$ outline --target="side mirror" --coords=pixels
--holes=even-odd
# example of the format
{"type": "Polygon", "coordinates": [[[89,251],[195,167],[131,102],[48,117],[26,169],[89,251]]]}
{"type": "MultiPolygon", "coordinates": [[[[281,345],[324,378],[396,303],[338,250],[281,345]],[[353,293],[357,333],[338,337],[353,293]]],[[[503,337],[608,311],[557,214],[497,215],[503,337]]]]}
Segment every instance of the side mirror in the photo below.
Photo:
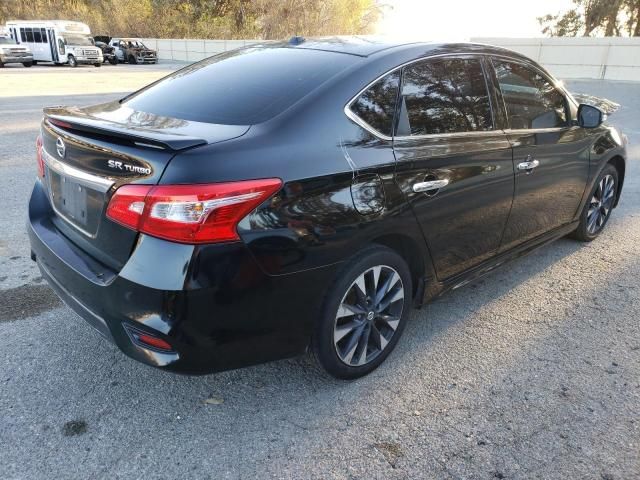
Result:
{"type": "Polygon", "coordinates": [[[596,107],[590,105],[584,104],[580,104],[578,109],[577,116],[578,126],[585,128],[595,128],[601,125],[604,120],[604,115],[603,111],[596,107]]]}

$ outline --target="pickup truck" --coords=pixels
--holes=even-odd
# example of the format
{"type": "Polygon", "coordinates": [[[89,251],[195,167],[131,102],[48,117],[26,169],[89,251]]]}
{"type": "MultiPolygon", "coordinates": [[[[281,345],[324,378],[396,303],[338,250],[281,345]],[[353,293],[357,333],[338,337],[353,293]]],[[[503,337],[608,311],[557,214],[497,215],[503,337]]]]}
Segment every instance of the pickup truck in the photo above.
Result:
{"type": "Polygon", "coordinates": [[[13,39],[7,36],[0,36],[0,68],[9,63],[22,63],[23,66],[30,67],[33,65],[33,54],[27,46],[17,45],[13,39]]]}

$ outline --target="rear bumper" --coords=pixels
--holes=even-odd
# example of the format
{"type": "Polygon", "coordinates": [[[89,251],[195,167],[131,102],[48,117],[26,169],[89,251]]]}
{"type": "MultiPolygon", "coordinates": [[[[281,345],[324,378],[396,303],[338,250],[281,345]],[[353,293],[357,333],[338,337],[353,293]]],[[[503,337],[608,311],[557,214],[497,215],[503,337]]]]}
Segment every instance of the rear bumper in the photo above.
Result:
{"type": "Polygon", "coordinates": [[[59,232],[50,220],[50,207],[41,183],[37,181],[30,199],[28,229],[32,252],[43,276],[64,302],[127,355],[149,365],[183,373],[199,374],[231,369],[297,355],[304,352],[308,344],[314,317],[320,307],[324,289],[317,286],[329,283],[334,267],[276,277],[265,274],[242,243],[198,247],[182,245],[142,236],[128,262],[120,272],[112,271],[82,251],[59,232]],[[134,342],[130,333],[131,328],[163,339],[171,344],[173,350],[169,352],[145,348],[134,342]]]}

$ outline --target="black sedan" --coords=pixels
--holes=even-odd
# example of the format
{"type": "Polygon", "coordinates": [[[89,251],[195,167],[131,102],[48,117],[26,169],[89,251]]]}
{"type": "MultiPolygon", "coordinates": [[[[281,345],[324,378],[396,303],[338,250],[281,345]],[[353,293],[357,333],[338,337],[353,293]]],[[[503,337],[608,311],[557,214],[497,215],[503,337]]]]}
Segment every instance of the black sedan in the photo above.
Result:
{"type": "Polygon", "coordinates": [[[566,234],[582,241],[592,241],[602,232],[619,200],[625,175],[626,137],[605,122],[601,109],[579,103],[539,65],[510,50],[475,44],[384,43],[354,38],[306,40],[297,38],[290,42],[260,45],[224,53],[186,67],[118,101],[84,108],[58,107],[45,109],[37,150],[39,173],[29,204],[29,230],[32,254],[48,283],[68,305],[128,355],[144,363],[176,372],[207,373],[298,355],[311,348],[327,372],[341,378],[357,378],[379,366],[397,345],[411,309],[566,234]]]}

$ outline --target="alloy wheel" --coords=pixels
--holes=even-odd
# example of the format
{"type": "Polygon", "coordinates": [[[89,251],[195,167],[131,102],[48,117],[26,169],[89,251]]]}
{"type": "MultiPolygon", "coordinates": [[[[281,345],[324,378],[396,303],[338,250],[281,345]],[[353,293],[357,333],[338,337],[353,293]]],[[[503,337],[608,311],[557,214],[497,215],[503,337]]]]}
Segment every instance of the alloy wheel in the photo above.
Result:
{"type": "Polygon", "coordinates": [[[608,174],[601,179],[595,192],[590,202],[589,208],[587,212],[587,230],[589,234],[593,235],[602,229],[611,211],[615,198],[615,181],[612,175],[608,174]]]}
{"type": "Polygon", "coordinates": [[[344,363],[350,366],[361,366],[371,362],[386,348],[396,331],[400,322],[404,306],[404,287],[400,276],[396,270],[388,266],[379,265],[370,268],[356,278],[347,290],[338,308],[334,329],[334,345],[339,358],[344,363]]]}

